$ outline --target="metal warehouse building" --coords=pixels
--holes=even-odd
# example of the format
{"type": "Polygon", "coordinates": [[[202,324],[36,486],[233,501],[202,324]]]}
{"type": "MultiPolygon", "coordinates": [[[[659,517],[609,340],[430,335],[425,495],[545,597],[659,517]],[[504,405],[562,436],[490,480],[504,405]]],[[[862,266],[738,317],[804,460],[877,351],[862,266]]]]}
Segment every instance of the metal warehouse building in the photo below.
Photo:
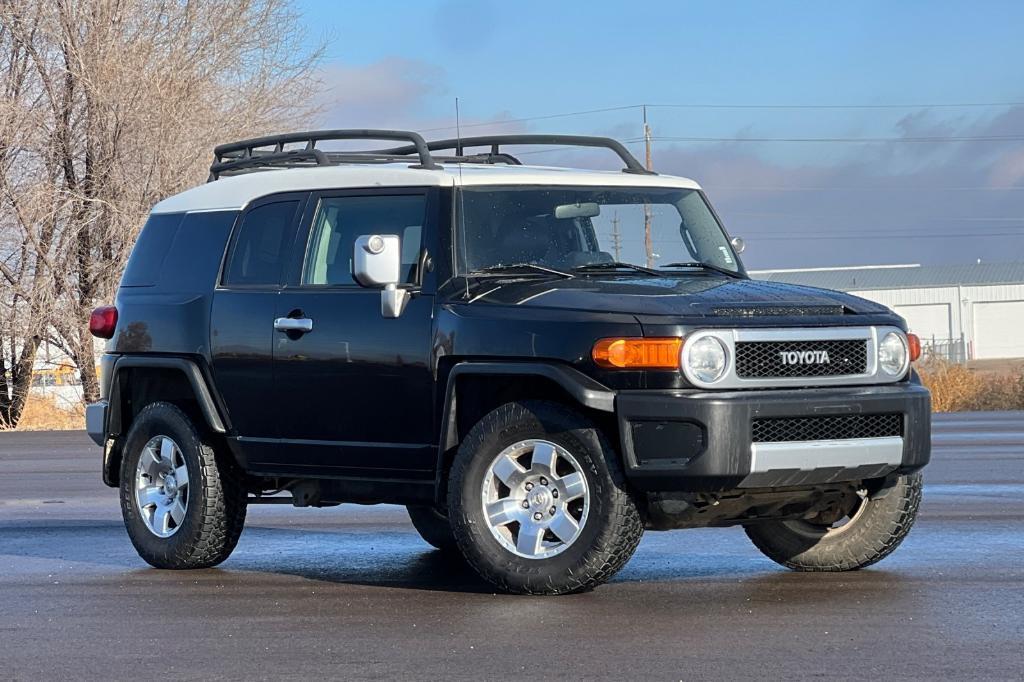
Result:
{"type": "Polygon", "coordinates": [[[927,349],[955,360],[970,359],[1024,358],[1024,263],[980,263],[968,265],[934,266],[910,265],[876,266],[811,269],[750,271],[755,278],[845,291],[890,307],[906,319],[911,330],[918,334],[927,349]]]}

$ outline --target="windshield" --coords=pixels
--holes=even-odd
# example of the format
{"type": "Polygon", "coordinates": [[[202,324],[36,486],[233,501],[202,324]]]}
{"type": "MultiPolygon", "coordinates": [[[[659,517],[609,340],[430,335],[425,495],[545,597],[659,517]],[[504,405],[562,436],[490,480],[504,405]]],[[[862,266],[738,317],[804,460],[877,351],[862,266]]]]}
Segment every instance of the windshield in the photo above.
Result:
{"type": "Polygon", "coordinates": [[[671,188],[561,187],[474,187],[462,189],[458,243],[463,271],[478,272],[528,264],[568,272],[582,267],[586,271],[629,267],[667,269],[700,262],[731,273],[740,273],[741,266],[723,230],[699,190],[671,188]]]}

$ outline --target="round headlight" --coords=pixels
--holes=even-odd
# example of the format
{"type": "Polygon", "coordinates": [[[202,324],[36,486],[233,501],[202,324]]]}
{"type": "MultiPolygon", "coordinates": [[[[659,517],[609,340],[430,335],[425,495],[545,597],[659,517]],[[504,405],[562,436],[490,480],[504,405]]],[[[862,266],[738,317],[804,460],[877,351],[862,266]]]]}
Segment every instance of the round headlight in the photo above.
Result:
{"type": "Polygon", "coordinates": [[[908,353],[907,344],[901,335],[891,331],[883,337],[878,349],[878,359],[879,365],[884,372],[892,376],[898,375],[905,369],[908,353]]]}
{"type": "Polygon", "coordinates": [[[721,378],[725,372],[727,364],[727,357],[726,350],[722,342],[713,336],[705,336],[692,343],[687,352],[687,367],[692,376],[705,383],[712,383],[721,378]]]}

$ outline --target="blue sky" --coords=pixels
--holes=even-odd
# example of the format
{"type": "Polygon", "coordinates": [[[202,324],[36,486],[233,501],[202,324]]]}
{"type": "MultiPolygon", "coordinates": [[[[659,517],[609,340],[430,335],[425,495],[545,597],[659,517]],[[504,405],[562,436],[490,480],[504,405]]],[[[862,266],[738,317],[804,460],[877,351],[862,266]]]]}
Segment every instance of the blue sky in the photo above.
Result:
{"type": "MultiPolygon", "coordinates": [[[[302,2],[299,6],[311,36],[330,40],[323,68],[325,109],[319,126],[443,128],[454,124],[454,97],[459,97],[463,123],[474,132],[551,132],[609,134],[625,139],[640,136],[640,111],[633,109],[526,122],[509,120],[645,103],[747,105],[864,105],[1023,102],[1024,3],[868,2],[847,3],[501,2],[454,0],[405,2],[382,0],[374,2],[302,2]]],[[[1024,107],[912,108],[867,109],[651,108],[648,113],[655,137],[884,138],[876,142],[656,142],[655,167],[701,181],[733,233],[749,237],[748,267],[788,267],[877,263],[1024,260],[1024,141],[1010,140],[945,143],[886,141],[891,138],[1024,136],[1024,107]]],[[[603,166],[609,159],[555,152],[530,156],[530,161],[603,166]]]]}

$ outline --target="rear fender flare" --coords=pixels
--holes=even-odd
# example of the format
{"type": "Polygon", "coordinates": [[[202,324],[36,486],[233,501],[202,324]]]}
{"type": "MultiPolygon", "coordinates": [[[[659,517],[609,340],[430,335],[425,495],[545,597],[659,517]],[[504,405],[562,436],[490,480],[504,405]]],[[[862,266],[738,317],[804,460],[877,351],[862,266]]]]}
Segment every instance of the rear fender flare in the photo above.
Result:
{"type": "MultiPolygon", "coordinates": [[[[118,403],[120,389],[119,374],[122,369],[138,368],[173,369],[181,372],[191,385],[194,396],[208,427],[215,433],[226,433],[229,426],[210,389],[206,378],[196,362],[185,358],[167,357],[121,356],[112,369],[110,404],[114,405],[118,403]]],[[[112,418],[120,418],[119,414],[115,415],[112,408],[105,431],[110,434],[112,426],[120,427],[120,424],[111,424],[112,418]]]]}
{"type": "Polygon", "coordinates": [[[190,386],[200,412],[208,428],[214,433],[225,434],[230,427],[225,411],[218,405],[215,395],[210,389],[210,385],[197,363],[186,358],[155,356],[121,356],[113,365],[109,382],[110,391],[103,429],[103,452],[102,477],[105,484],[112,487],[117,487],[120,462],[120,437],[111,441],[111,436],[123,436],[125,429],[123,410],[121,371],[125,369],[142,368],[168,369],[180,372],[185,378],[190,386]]]}

